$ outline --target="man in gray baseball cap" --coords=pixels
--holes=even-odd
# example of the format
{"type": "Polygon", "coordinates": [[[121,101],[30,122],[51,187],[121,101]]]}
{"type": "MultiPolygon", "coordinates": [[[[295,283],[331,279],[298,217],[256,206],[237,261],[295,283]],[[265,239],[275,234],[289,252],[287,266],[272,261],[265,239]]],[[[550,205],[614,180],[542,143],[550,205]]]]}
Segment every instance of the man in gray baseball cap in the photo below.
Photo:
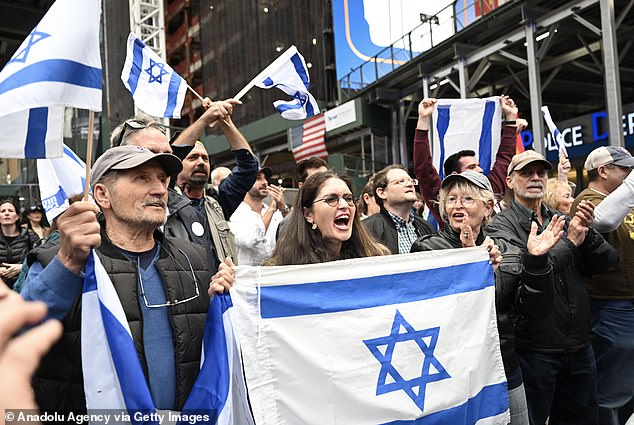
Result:
{"type": "Polygon", "coordinates": [[[198,374],[204,328],[211,294],[227,289],[234,280],[231,260],[220,265],[217,270],[207,262],[205,247],[187,241],[167,236],[156,230],[166,222],[169,176],[181,172],[181,161],[172,154],[157,154],[139,146],[120,146],[106,151],[94,164],[92,190],[95,205],[89,202],[75,202],[58,219],[60,245],[38,247],[30,253],[34,260],[21,295],[28,300],[41,300],[49,306],[49,317],[63,320],[65,336],[43,361],[33,382],[40,408],[47,411],[85,411],[85,398],[94,399],[98,394],[64,390],[71,382],[73,388],[84,388],[82,366],[89,361],[80,357],[82,314],[80,310],[84,277],[81,273],[88,261],[92,248],[109,276],[125,314],[154,405],[159,409],[182,410],[198,374]]]}

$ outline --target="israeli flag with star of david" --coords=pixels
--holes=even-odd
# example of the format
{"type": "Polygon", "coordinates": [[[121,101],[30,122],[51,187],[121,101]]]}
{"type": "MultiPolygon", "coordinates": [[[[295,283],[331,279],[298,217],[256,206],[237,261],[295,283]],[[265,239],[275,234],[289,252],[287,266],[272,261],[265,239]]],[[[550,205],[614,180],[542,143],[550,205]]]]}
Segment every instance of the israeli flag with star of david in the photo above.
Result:
{"type": "Polygon", "coordinates": [[[0,126],[3,130],[0,136],[0,157],[25,158],[60,158],[62,154],[64,107],[71,107],[101,111],[102,97],[102,72],[99,39],[101,0],[57,0],[32,31],[0,72],[0,126]]]}
{"type": "Polygon", "coordinates": [[[133,97],[136,106],[147,114],[157,117],[180,118],[187,88],[187,82],[138,37],[134,33],[130,33],[127,42],[127,55],[121,75],[121,79],[133,97]]]}
{"type": "Polygon", "coordinates": [[[384,424],[507,424],[509,420],[507,385],[501,356],[496,322],[494,277],[486,248],[470,248],[347,260],[311,265],[268,267],[238,266],[232,292],[250,401],[257,424],[343,424],[347,425],[384,424]]]}
{"type": "Polygon", "coordinates": [[[432,115],[433,128],[432,135],[432,161],[440,176],[444,178],[443,164],[448,157],[462,150],[471,150],[475,152],[485,176],[489,174],[495,162],[495,158],[501,141],[501,133],[502,113],[498,96],[479,99],[439,99],[432,115]]]}
{"type": "Polygon", "coordinates": [[[319,108],[317,102],[313,96],[309,91],[310,79],[307,66],[303,57],[294,45],[288,49],[266,68],[253,80],[256,86],[264,89],[277,88],[294,98],[289,101],[279,100],[274,102],[273,105],[283,118],[291,120],[302,120],[319,114],[319,108]]]}

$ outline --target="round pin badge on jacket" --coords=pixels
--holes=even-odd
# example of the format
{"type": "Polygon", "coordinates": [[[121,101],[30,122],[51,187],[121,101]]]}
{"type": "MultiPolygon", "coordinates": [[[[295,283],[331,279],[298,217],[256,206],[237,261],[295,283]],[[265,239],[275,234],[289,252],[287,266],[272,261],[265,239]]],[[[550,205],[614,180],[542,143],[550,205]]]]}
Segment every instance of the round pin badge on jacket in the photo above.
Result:
{"type": "Polygon", "coordinates": [[[194,222],[191,226],[192,231],[195,235],[200,237],[201,236],[204,234],[204,228],[202,224],[198,222],[194,222]]]}

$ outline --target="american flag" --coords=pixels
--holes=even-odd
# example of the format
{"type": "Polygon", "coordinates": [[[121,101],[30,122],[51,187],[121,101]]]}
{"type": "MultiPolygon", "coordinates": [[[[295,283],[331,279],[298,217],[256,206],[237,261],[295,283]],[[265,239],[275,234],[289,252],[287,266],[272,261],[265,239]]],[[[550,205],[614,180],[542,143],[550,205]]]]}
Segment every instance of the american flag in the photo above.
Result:
{"type": "Polygon", "coordinates": [[[317,116],[305,121],[303,125],[289,129],[289,137],[294,158],[296,162],[312,157],[327,157],[328,155],[325,144],[325,118],[323,113],[317,116]]]}

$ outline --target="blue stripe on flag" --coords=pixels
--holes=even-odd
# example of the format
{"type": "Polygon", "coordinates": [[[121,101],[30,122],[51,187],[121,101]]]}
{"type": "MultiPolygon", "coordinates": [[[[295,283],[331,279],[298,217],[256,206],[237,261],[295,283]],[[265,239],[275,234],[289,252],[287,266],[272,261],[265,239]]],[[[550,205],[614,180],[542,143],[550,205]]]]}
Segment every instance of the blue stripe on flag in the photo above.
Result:
{"type": "Polygon", "coordinates": [[[266,319],[271,318],[299,316],[361,309],[394,304],[425,300],[453,294],[480,290],[494,285],[492,268],[487,261],[478,262],[426,270],[373,277],[309,283],[298,285],[286,285],[261,287],[261,316],[266,319]],[[425,289],[421,290],[423,284],[425,289]]]}
{"type": "Polygon", "coordinates": [[[290,59],[294,66],[295,70],[299,76],[307,91],[309,88],[309,77],[302,61],[299,55],[299,53],[295,53],[290,59]]]}
{"type": "Polygon", "coordinates": [[[48,107],[30,108],[28,121],[26,138],[24,150],[25,154],[25,158],[46,158],[46,138],[48,126],[48,107]]]}
{"type": "Polygon", "coordinates": [[[438,110],[437,121],[437,125],[438,135],[440,147],[440,166],[438,172],[442,180],[444,177],[444,169],[445,151],[444,140],[447,130],[449,126],[450,118],[450,105],[438,105],[437,112],[438,110]]]}
{"type": "Polygon", "coordinates": [[[84,167],[84,164],[79,160],[74,152],[69,148],[65,145],[63,147],[64,156],[65,155],[70,159],[77,163],[79,165],[83,167],[84,167]]]}
{"type": "Polygon", "coordinates": [[[48,212],[55,208],[59,208],[68,198],[67,194],[61,186],[58,186],[59,190],[53,195],[49,197],[45,198],[41,200],[42,205],[46,212],[48,212]]]}
{"type": "Polygon", "coordinates": [[[169,84],[168,91],[168,95],[166,109],[163,117],[172,117],[174,113],[174,110],[177,104],[179,90],[181,83],[182,79],[176,72],[172,71],[169,84]]]}
{"type": "Polygon", "coordinates": [[[445,410],[433,413],[429,415],[411,421],[407,420],[401,420],[382,424],[385,425],[433,425],[458,424],[472,425],[482,419],[499,415],[505,412],[508,408],[508,395],[507,382],[491,385],[485,387],[475,396],[471,398],[461,405],[445,410]]]}
{"type": "Polygon", "coordinates": [[[88,66],[78,62],[61,59],[52,59],[38,62],[23,68],[11,75],[0,84],[0,95],[12,90],[34,83],[43,82],[61,82],[83,87],[98,89],[102,90],[102,74],[101,69],[88,66]]]}
{"type": "Polygon", "coordinates": [[[479,150],[478,154],[481,168],[483,169],[483,173],[487,175],[490,173],[492,161],[492,134],[491,129],[496,105],[494,101],[486,101],[482,121],[482,128],[479,143],[479,150]]]}
{"type": "Polygon", "coordinates": [[[128,85],[129,85],[131,94],[134,95],[136,90],[142,69],[143,59],[143,49],[145,45],[142,41],[136,38],[134,43],[133,52],[133,63],[132,63],[128,80],[128,85]]]}
{"type": "MultiPolygon", "coordinates": [[[[289,102],[281,104],[280,104],[275,107],[277,111],[281,113],[288,110],[301,109],[302,109],[302,104],[298,101],[294,101],[296,102],[289,102]]],[[[308,102],[307,106],[311,106],[308,102]]]]}
{"type": "Polygon", "coordinates": [[[184,405],[182,413],[188,415],[209,415],[209,421],[196,422],[202,424],[215,424],[229,397],[230,379],[230,369],[227,349],[226,336],[223,323],[223,313],[233,305],[229,294],[215,295],[211,302],[207,315],[203,340],[204,362],[192,389],[189,397],[184,405]]]}

